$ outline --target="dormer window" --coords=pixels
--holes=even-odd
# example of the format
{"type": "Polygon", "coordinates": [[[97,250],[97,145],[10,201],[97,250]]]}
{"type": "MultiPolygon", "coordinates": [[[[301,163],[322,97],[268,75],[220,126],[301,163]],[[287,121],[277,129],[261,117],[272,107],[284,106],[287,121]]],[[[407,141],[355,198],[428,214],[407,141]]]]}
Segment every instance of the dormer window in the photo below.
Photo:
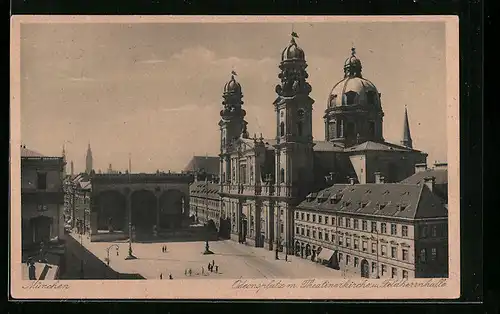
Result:
{"type": "Polygon", "coordinates": [[[335,103],[335,101],[337,97],[337,95],[330,95],[329,103],[329,107],[333,107],[335,103]]]}
{"type": "Polygon", "coordinates": [[[330,197],[330,201],[332,204],[336,204],[342,199],[342,195],[336,194],[335,194],[330,197]]]}
{"type": "Polygon", "coordinates": [[[384,203],[379,203],[378,205],[378,209],[381,210],[385,208],[386,204],[384,203]]]}
{"type": "Polygon", "coordinates": [[[356,99],[357,93],[353,91],[348,91],[350,92],[345,93],[345,100],[344,98],[345,105],[354,105],[356,99]]]}

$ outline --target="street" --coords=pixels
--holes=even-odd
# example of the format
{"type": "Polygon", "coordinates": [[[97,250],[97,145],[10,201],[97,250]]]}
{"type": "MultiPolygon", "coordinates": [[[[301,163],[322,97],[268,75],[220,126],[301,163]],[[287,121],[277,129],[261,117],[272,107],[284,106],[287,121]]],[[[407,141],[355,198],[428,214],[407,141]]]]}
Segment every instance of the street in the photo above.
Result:
{"type": "MultiPolygon", "coordinates": [[[[113,248],[109,250],[110,268],[116,273],[138,274],[147,279],[159,279],[161,274],[164,279],[168,279],[171,274],[174,280],[178,278],[187,279],[200,279],[206,277],[212,279],[258,278],[337,278],[342,277],[341,272],[294,256],[288,256],[288,261],[284,260],[285,256],[281,252],[280,260],[275,260],[275,252],[243,245],[229,240],[209,242],[212,255],[202,255],[206,242],[137,243],[133,243],[133,254],[138,258],[134,260],[124,260],[128,253],[128,242],[117,243],[91,242],[85,237],[82,242],[85,248],[99,259],[105,266],[107,255],[106,249],[111,245],[116,243],[119,247],[119,253],[113,248]],[[213,260],[218,267],[218,272],[208,272],[208,266],[213,260]],[[192,276],[184,274],[187,269],[192,269],[192,276]],[[167,245],[167,253],[162,252],[162,245],[167,245]]],[[[72,260],[73,267],[79,269],[79,261],[72,260]]],[[[75,240],[80,241],[79,236],[75,234],[75,240]]],[[[102,269],[96,271],[102,274],[102,269]]]]}

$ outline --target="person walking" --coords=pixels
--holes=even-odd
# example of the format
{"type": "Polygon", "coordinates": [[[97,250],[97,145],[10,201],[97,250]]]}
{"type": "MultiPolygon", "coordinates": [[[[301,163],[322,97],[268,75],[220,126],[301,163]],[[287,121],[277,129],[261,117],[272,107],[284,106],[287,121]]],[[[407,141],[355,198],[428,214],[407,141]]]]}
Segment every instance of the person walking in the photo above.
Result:
{"type": "Polygon", "coordinates": [[[172,274],[169,274],[169,279],[172,280],[173,279],[172,274]]]}
{"type": "Polygon", "coordinates": [[[185,272],[185,276],[187,276],[187,270],[186,268],[184,274],[185,272]]]}
{"type": "Polygon", "coordinates": [[[192,270],[190,267],[188,271],[190,277],[191,275],[192,277],[192,270]]]}
{"type": "Polygon", "coordinates": [[[211,263],[208,263],[208,267],[207,265],[208,269],[208,271],[211,271],[211,265],[212,267],[211,263]]]}
{"type": "Polygon", "coordinates": [[[163,278],[162,273],[160,273],[160,280],[163,278]]]}
{"type": "Polygon", "coordinates": [[[217,264],[215,267],[215,272],[218,273],[218,269],[219,267],[217,264]]]}
{"type": "Polygon", "coordinates": [[[288,258],[286,253],[285,256],[285,261],[288,261],[288,258]]]}
{"type": "Polygon", "coordinates": [[[202,267],[201,270],[201,274],[204,275],[204,267],[202,267]]]}

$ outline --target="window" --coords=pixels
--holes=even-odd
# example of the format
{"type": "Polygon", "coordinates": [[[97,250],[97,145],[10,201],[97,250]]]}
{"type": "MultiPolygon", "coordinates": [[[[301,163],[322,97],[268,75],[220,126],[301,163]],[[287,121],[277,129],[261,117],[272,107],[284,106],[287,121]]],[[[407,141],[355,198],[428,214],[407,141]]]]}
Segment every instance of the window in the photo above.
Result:
{"type": "Polygon", "coordinates": [[[48,209],[47,205],[40,204],[37,206],[37,210],[40,212],[43,212],[48,210],[48,209]]]}
{"type": "Polygon", "coordinates": [[[341,235],[339,238],[339,245],[342,246],[343,244],[343,238],[341,235]]]}
{"type": "Polygon", "coordinates": [[[359,247],[359,241],[356,239],[354,239],[354,249],[358,249],[359,247]]]}
{"type": "Polygon", "coordinates": [[[427,237],[427,231],[428,233],[427,226],[422,226],[421,231],[421,237],[423,238],[427,237]]]}
{"type": "Polygon", "coordinates": [[[363,220],[362,223],[362,229],[363,231],[367,231],[367,221],[363,220]]]}
{"type": "Polygon", "coordinates": [[[366,252],[367,250],[368,245],[367,241],[363,241],[362,244],[362,250],[366,252]]]}
{"type": "Polygon", "coordinates": [[[341,253],[339,253],[339,261],[343,261],[343,254],[341,253]]]}
{"type": "Polygon", "coordinates": [[[432,248],[431,251],[431,260],[435,261],[437,258],[437,250],[436,248],[432,248]]]}
{"type": "Polygon", "coordinates": [[[332,242],[335,242],[335,236],[336,235],[332,234],[331,239],[332,242]]]}
{"type": "Polygon", "coordinates": [[[300,228],[298,227],[296,227],[296,233],[299,234],[300,230],[300,228]]]}
{"type": "Polygon", "coordinates": [[[320,232],[319,230],[318,235],[319,240],[323,240],[323,235],[321,231],[320,232]]]}
{"type": "Polygon", "coordinates": [[[391,235],[397,235],[397,225],[395,224],[391,224],[391,235]]]}
{"type": "Polygon", "coordinates": [[[381,254],[382,256],[386,256],[387,254],[387,246],[385,245],[381,245],[381,254]]]}
{"type": "Polygon", "coordinates": [[[372,273],[376,272],[377,266],[375,262],[372,262],[371,265],[372,273]]]}
{"type": "Polygon", "coordinates": [[[372,243],[372,253],[376,253],[377,249],[377,244],[376,243],[372,243]]]}
{"type": "Polygon", "coordinates": [[[310,235],[310,229],[307,229],[306,232],[306,236],[309,237],[310,235]]]}
{"type": "Polygon", "coordinates": [[[339,217],[338,220],[338,224],[339,226],[343,226],[343,217],[339,217]]]}
{"type": "Polygon", "coordinates": [[[397,278],[397,268],[393,267],[392,266],[391,273],[391,278],[397,278]]]}
{"type": "Polygon", "coordinates": [[[378,232],[377,227],[377,222],[371,222],[371,232],[378,232]]]}
{"type": "Polygon", "coordinates": [[[408,261],[409,257],[408,259],[408,250],[406,249],[402,249],[402,257],[403,261],[408,261]]]}
{"type": "Polygon", "coordinates": [[[325,216],[325,224],[328,224],[329,220],[328,222],[329,218],[328,216],[325,216]]]}
{"type": "Polygon", "coordinates": [[[438,236],[437,235],[437,226],[432,226],[431,232],[431,236],[434,237],[438,236]]]}
{"type": "Polygon", "coordinates": [[[383,264],[381,266],[381,275],[383,276],[387,271],[387,266],[383,264]]]}
{"type": "Polygon", "coordinates": [[[402,276],[404,279],[408,279],[408,271],[404,270],[402,272],[402,276]]]}
{"type": "Polygon", "coordinates": [[[307,214],[307,221],[310,221],[310,214],[307,214]]]}
{"type": "Polygon", "coordinates": [[[381,223],[381,233],[385,234],[386,232],[387,234],[387,230],[386,223],[381,223]]]}
{"type": "Polygon", "coordinates": [[[351,219],[350,218],[346,218],[346,226],[347,228],[351,228],[351,219]]]}
{"type": "Polygon", "coordinates": [[[397,258],[397,248],[395,247],[391,247],[391,258],[397,258]]]}
{"type": "Polygon", "coordinates": [[[280,172],[280,182],[283,183],[285,182],[285,170],[282,168],[280,172]]]}
{"type": "Polygon", "coordinates": [[[402,235],[403,237],[407,237],[408,235],[408,226],[402,226],[402,235]]]}
{"type": "Polygon", "coordinates": [[[335,225],[335,217],[332,217],[331,221],[331,225],[335,225]]]}
{"type": "Polygon", "coordinates": [[[315,222],[316,222],[316,216],[314,213],[312,216],[312,221],[315,222]]]}
{"type": "Polygon", "coordinates": [[[313,238],[316,238],[316,232],[314,229],[312,233],[313,234],[313,238]]]}
{"type": "Polygon", "coordinates": [[[425,263],[426,263],[426,249],[424,248],[425,249],[421,249],[420,252],[420,262],[425,263]]]}
{"type": "Polygon", "coordinates": [[[301,234],[303,237],[304,233],[304,228],[301,228],[301,234]]]}
{"type": "Polygon", "coordinates": [[[301,213],[301,220],[305,220],[304,219],[305,214],[303,213],[301,213]]]}
{"type": "Polygon", "coordinates": [[[45,173],[37,173],[37,189],[44,190],[47,188],[47,174],[45,173]]]}
{"type": "Polygon", "coordinates": [[[349,265],[350,261],[350,256],[348,255],[346,255],[346,265],[349,265]]]}
{"type": "Polygon", "coordinates": [[[348,105],[353,105],[355,102],[355,98],[356,100],[357,93],[353,91],[348,91],[350,92],[345,93],[345,104],[348,105]]]}
{"type": "Polygon", "coordinates": [[[358,257],[354,257],[354,267],[358,267],[359,263],[359,258],[358,257]]]}
{"type": "Polygon", "coordinates": [[[296,215],[296,219],[299,219],[299,212],[297,212],[296,215]]]}
{"type": "Polygon", "coordinates": [[[285,134],[285,126],[284,122],[281,122],[280,125],[280,135],[282,138],[285,134]]]}
{"type": "Polygon", "coordinates": [[[348,236],[346,239],[346,247],[350,247],[351,241],[349,240],[351,240],[348,236]]]}
{"type": "Polygon", "coordinates": [[[328,241],[329,241],[329,233],[325,232],[325,239],[323,240],[328,241]]]}
{"type": "Polygon", "coordinates": [[[358,219],[354,219],[354,229],[359,229],[359,220],[358,219]]]}
{"type": "Polygon", "coordinates": [[[318,223],[322,223],[322,216],[320,215],[318,215],[318,223]]]}

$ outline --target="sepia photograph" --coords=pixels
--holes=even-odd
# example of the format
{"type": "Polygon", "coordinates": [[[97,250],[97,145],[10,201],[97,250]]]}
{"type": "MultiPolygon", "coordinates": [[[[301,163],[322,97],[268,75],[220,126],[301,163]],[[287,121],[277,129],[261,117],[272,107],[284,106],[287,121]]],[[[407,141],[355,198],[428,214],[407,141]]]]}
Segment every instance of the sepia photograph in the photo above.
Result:
{"type": "Polygon", "coordinates": [[[280,298],[307,299],[458,298],[460,283],[458,64],[458,18],[450,16],[365,17],[121,16],[15,16],[11,23],[11,76],[10,227],[11,295],[21,298],[151,298],[155,299],[280,298]]]}

